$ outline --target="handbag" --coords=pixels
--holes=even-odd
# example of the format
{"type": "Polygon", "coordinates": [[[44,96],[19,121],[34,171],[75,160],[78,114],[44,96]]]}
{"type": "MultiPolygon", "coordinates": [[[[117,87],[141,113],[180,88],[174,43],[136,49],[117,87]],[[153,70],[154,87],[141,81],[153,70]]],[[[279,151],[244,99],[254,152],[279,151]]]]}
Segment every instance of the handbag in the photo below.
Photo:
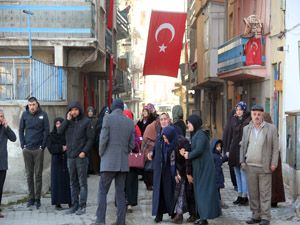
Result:
{"type": "Polygon", "coordinates": [[[128,156],[128,163],[129,167],[143,169],[144,167],[145,160],[144,159],[144,155],[141,151],[139,145],[136,145],[138,149],[138,152],[134,153],[133,151],[130,152],[128,156]]]}

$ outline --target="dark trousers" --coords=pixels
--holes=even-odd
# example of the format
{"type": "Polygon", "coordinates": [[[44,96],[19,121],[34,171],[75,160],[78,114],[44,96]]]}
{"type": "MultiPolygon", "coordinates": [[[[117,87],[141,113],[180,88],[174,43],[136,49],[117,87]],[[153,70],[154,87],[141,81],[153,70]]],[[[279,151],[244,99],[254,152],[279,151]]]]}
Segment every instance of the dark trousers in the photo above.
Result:
{"type": "Polygon", "coordinates": [[[153,186],[153,172],[151,171],[144,171],[144,182],[147,188],[149,188],[153,186]]]}
{"type": "Polygon", "coordinates": [[[86,207],[87,198],[88,192],[87,178],[88,162],[88,157],[82,158],[76,157],[78,158],[68,158],[67,162],[68,164],[68,168],[70,179],[70,183],[71,195],[72,205],[75,206],[86,207]]]}
{"type": "Polygon", "coordinates": [[[40,149],[29,150],[27,149],[23,149],[23,155],[24,159],[25,167],[27,182],[29,193],[29,199],[41,199],[42,183],[43,162],[44,160],[44,150],[40,149]]]}
{"type": "Polygon", "coordinates": [[[128,174],[127,173],[125,190],[127,202],[127,204],[132,206],[136,206],[138,201],[137,202],[138,196],[138,169],[134,168],[130,168],[130,170],[128,174]]]}
{"type": "Polygon", "coordinates": [[[107,195],[111,185],[113,178],[115,181],[115,192],[117,208],[117,219],[116,224],[121,225],[125,225],[126,213],[125,191],[125,183],[127,172],[101,172],[100,181],[99,180],[98,199],[98,207],[96,212],[97,220],[96,218],[96,223],[103,224],[105,224],[105,220],[107,204],[107,195]]]}
{"type": "Polygon", "coordinates": [[[234,167],[233,166],[229,166],[231,181],[233,186],[236,187],[237,187],[236,176],[235,177],[234,167]]]}
{"type": "Polygon", "coordinates": [[[2,198],[3,188],[6,176],[6,172],[8,171],[5,170],[0,170],[0,205],[1,207],[2,198]]]}

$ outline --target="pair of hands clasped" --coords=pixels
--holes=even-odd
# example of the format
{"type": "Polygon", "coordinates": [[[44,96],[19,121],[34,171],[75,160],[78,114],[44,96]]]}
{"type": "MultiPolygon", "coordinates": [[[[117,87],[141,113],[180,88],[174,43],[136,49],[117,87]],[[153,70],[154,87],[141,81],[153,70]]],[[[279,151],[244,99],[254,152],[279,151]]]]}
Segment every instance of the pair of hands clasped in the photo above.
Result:
{"type": "MultiPolygon", "coordinates": [[[[181,177],[178,173],[175,177],[175,180],[177,184],[180,183],[181,179],[181,177]]],[[[188,183],[191,184],[193,183],[193,177],[191,175],[187,175],[188,183]]]]}

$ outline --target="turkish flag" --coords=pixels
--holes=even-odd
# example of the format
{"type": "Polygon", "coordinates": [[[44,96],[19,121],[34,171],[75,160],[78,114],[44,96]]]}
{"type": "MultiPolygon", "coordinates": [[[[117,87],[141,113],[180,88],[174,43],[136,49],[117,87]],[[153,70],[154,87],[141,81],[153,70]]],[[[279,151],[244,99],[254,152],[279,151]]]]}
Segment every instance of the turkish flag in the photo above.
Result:
{"type": "Polygon", "coordinates": [[[245,65],[262,65],[262,57],[261,46],[261,42],[260,38],[250,38],[246,44],[245,46],[245,50],[246,60],[245,65]]]}
{"type": "Polygon", "coordinates": [[[150,22],[146,52],[144,66],[143,75],[162,75],[174,77],[177,77],[179,65],[182,46],[183,35],[185,30],[186,13],[152,11],[150,22]]]}

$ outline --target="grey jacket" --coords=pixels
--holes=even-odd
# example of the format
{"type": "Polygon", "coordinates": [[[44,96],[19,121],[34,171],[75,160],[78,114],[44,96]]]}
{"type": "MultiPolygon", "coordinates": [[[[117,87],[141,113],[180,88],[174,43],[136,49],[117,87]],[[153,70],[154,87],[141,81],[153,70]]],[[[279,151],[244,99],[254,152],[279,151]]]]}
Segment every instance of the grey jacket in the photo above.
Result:
{"type": "Polygon", "coordinates": [[[100,171],[103,172],[119,172],[117,171],[125,172],[129,171],[128,162],[128,153],[135,147],[134,140],[134,132],[135,130],[133,121],[124,116],[121,109],[116,109],[110,114],[105,116],[103,122],[102,128],[99,141],[99,154],[101,158],[101,166],[100,171]]]}
{"type": "MultiPolygon", "coordinates": [[[[270,170],[271,165],[277,166],[278,162],[279,152],[279,146],[278,133],[276,127],[272,124],[265,122],[265,124],[262,129],[262,135],[264,135],[264,142],[263,146],[262,159],[263,169],[265,173],[271,173],[271,168],[270,170]]],[[[243,135],[241,143],[240,152],[240,163],[245,163],[246,161],[246,156],[248,148],[249,140],[251,132],[254,127],[254,125],[252,121],[248,125],[244,127],[243,131],[243,135]]]]}
{"type": "Polygon", "coordinates": [[[7,170],[8,168],[8,158],[7,145],[7,141],[9,140],[13,142],[17,141],[16,140],[16,135],[8,125],[6,129],[3,125],[0,125],[0,170],[7,170]]]}

